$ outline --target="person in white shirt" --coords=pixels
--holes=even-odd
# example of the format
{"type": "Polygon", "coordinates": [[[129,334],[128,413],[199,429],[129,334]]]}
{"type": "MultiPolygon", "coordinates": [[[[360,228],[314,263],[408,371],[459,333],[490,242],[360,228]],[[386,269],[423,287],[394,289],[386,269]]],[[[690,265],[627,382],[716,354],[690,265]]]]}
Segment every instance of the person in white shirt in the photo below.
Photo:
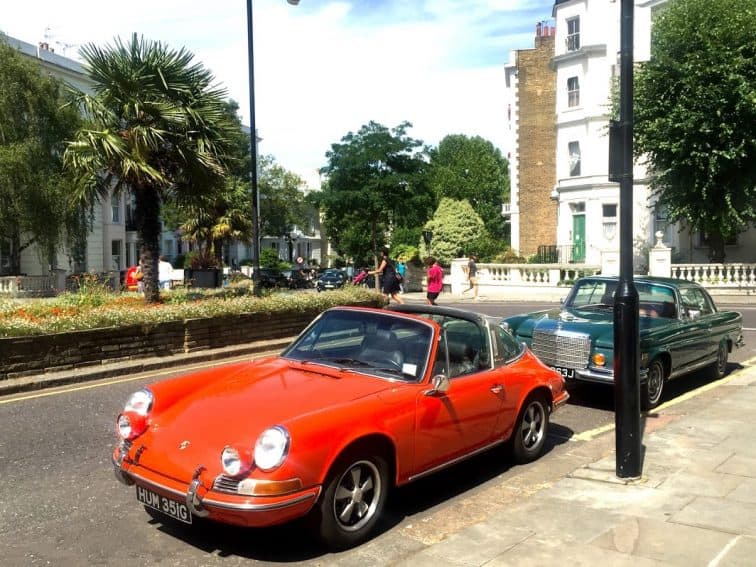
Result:
{"type": "Polygon", "coordinates": [[[171,289],[171,277],[173,268],[171,264],[161,255],[159,258],[158,271],[159,288],[163,289],[171,289]]]}

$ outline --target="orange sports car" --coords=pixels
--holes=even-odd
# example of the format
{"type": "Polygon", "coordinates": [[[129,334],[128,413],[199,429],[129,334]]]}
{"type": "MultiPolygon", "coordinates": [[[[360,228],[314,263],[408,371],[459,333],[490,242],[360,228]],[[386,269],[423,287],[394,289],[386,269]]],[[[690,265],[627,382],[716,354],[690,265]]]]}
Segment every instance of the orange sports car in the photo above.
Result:
{"type": "Polygon", "coordinates": [[[493,318],[456,309],[422,305],[401,305],[389,310],[341,307],[324,311],[278,356],[225,366],[157,383],[133,393],[116,419],[118,442],[112,455],[117,478],[127,485],[135,485],[137,502],[182,522],[191,523],[195,517],[244,526],[270,526],[308,515],[319,536],[332,548],[343,549],[365,541],[383,512],[390,488],[410,482],[497,445],[507,444],[516,462],[529,462],[543,453],[550,413],[568,400],[562,377],[542,363],[493,318]]]}

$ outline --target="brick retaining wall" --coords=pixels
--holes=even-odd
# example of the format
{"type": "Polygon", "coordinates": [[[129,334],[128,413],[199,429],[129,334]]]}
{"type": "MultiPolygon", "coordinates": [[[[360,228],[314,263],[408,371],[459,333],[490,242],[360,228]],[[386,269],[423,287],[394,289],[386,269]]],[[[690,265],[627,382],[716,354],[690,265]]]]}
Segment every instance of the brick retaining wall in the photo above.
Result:
{"type": "Polygon", "coordinates": [[[166,356],[265,340],[278,339],[297,335],[319,312],[314,311],[299,313],[245,314],[207,319],[195,319],[158,324],[98,329],[29,337],[0,338],[0,380],[148,357],[166,356]]]}

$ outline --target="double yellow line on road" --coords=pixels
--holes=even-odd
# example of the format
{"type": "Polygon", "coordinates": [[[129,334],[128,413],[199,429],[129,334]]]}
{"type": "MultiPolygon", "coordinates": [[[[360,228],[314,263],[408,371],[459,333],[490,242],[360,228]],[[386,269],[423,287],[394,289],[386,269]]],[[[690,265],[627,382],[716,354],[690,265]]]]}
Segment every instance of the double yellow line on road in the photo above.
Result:
{"type": "MultiPolygon", "coordinates": [[[[735,379],[739,378],[742,371],[747,368],[756,365],[756,356],[742,363],[743,368],[734,372],[725,378],[711,382],[688,392],[660,405],[654,409],[655,412],[663,410],[693,398],[715,388],[726,384],[735,379]]],[[[615,429],[615,424],[609,424],[574,435],[568,440],[573,441],[589,441],[604,433],[615,429]]]]}

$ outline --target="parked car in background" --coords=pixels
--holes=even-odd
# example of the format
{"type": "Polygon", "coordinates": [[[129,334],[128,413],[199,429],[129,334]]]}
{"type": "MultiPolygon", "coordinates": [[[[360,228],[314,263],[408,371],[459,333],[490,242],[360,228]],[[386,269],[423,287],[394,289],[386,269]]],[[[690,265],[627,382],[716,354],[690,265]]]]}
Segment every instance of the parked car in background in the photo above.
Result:
{"type": "Polygon", "coordinates": [[[272,268],[261,267],[259,270],[259,274],[258,278],[261,287],[266,288],[288,287],[288,281],[287,279],[280,270],[272,268]]]}
{"type": "MultiPolygon", "coordinates": [[[[701,285],[688,281],[664,278],[636,277],[634,283],[639,295],[641,406],[644,410],[652,409],[660,402],[665,382],[703,367],[709,367],[714,377],[721,377],[725,374],[729,352],[743,344],[741,314],[730,311],[719,311],[707,291],[701,285]]],[[[542,361],[554,368],[569,381],[577,381],[613,384],[614,343],[613,332],[614,294],[619,278],[595,276],[578,280],[561,307],[505,318],[502,323],[520,340],[524,341],[542,361]]]]}
{"type": "Polygon", "coordinates": [[[342,288],[346,281],[346,276],[342,271],[335,269],[327,269],[319,275],[316,281],[316,288],[318,292],[342,288]]]}
{"type": "Polygon", "coordinates": [[[254,527],[280,524],[306,515],[322,540],[337,550],[365,541],[382,517],[390,490],[505,442],[516,463],[536,460],[544,450],[551,413],[569,399],[561,376],[544,365],[500,326],[498,318],[434,306],[408,305],[396,310],[340,307],[325,311],[280,355],[215,368],[153,384],[132,394],[116,419],[118,440],[112,456],[117,479],[127,485],[136,485],[135,499],[153,513],[191,524],[197,516],[222,523],[254,527]]]}
{"type": "Polygon", "coordinates": [[[303,275],[301,270],[292,269],[282,270],[282,274],[287,282],[287,286],[291,289],[304,289],[312,287],[312,282],[303,275]]]}

